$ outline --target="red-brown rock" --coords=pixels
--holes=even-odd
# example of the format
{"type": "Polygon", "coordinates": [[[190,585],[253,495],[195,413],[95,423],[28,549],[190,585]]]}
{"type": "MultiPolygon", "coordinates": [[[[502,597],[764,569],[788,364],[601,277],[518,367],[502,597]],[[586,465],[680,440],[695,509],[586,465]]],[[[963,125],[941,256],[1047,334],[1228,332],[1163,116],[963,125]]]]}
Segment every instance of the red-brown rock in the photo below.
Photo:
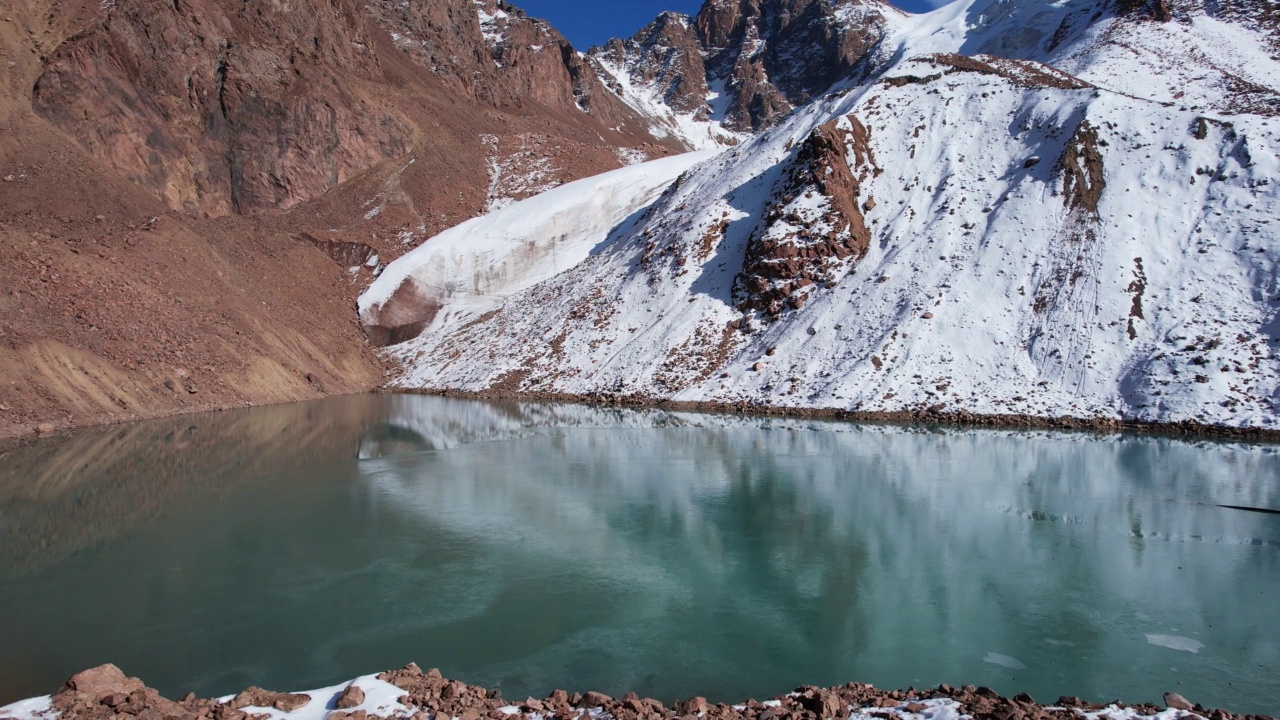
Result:
{"type": "Polygon", "coordinates": [[[350,684],[339,695],[335,702],[335,708],[345,710],[357,707],[365,702],[365,694],[362,688],[354,684],[350,684]]]}
{"type": "MultiPolygon", "coordinates": [[[[78,696],[86,697],[95,701],[110,696],[125,695],[142,690],[146,687],[140,679],[127,677],[118,667],[112,664],[107,664],[80,673],[69,679],[64,688],[72,691],[78,696]]],[[[119,700],[119,705],[125,700],[119,700]]]]}

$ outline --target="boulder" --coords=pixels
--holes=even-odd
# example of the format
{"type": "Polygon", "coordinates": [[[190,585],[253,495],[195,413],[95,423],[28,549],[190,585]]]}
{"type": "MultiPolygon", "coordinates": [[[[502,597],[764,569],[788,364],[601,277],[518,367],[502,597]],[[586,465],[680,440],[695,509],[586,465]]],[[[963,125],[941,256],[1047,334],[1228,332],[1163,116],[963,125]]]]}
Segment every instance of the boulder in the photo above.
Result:
{"type": "Polygon", "coordinates": [[[140,679],[127,677],[118,667],[112,664],[106,664],[80,673],[70,678],[64,687],[65,690],[70,690],[81,696],[91,697],[95,701],[109,696],[122,695],[126,696],[136,691],[145,690],[145,685],[140,679]]]}
{"type": "Polygon", "coordinates": [[[339,695],[334,706],[338,709],[346,710],[357,707],[365,702],[365,693],[361,688],[353,683],[345,688],[339,695]]]}

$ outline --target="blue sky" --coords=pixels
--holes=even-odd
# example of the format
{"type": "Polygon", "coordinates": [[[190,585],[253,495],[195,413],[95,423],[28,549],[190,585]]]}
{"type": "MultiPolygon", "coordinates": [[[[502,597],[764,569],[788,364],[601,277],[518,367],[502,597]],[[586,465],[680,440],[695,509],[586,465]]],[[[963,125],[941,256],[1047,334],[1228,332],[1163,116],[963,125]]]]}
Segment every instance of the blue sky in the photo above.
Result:
{"type": "MultiPolygon", "coordinates": [[[[513,4],[527,11],[530,15],[548,20],[557,27],[580,51],[613,37],[629,37],[647,24],[662,11],[669,10],[695,14],[703,0],[628,0],[624,2],[612,0],[512,0],[513,4]]],[[[912,12],[922,12],[942,4],[946,0],[891,0],[897,5],[912,12]]]]}

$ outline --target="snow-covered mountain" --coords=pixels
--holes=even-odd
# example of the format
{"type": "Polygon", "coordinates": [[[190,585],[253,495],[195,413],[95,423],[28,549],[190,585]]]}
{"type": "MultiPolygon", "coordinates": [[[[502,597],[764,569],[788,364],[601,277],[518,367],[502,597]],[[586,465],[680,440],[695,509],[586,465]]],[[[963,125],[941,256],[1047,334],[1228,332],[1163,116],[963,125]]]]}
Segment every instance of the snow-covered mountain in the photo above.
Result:
{"type": "MultiPolygon", "coordinates": [[[[786,115],[771,129],[684,172],[642,213],[619,207],[607,239],[573,267],[479,310],[437,312],[420,336],[388,351],[405,364],[393,385],[413,388],[542,392],[852,410],[869,413],[921,412],[1193,423],[1275,429],[1280,419],[1280,225],[1280,37],[1277,6],[1269,0],[961,0],[925,16],[880,12],[873,21],[882,33],[831,92],[786,115]]],[[[364,325],[386,327],[415,293],[398,291],[427,269],[420,263],[412,273],[389,271],[359,303],[364,325]]],[[[600,213],[586,192],[557,212],[600,213]]],[[[766,14],[804,3],[742,1],[766,14]]],[[[537,205],[516,204],[506,210],[536,222],[537,205]]],[[[473,233],[505,220],[491,216],[474,221],[473,233]]],[[[533,240],[523,237],[507,246],[512,257],[533,240]]]]}

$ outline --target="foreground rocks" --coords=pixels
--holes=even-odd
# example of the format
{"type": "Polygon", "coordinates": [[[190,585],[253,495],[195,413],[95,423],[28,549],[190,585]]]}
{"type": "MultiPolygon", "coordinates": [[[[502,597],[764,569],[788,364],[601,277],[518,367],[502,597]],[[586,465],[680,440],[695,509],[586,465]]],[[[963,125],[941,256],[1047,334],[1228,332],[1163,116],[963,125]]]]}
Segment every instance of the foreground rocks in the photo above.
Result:
{"type": "Polygon", "coordinates": [[[1224,710],[1203,708],[1174,693],[1165,694],[1166,707],[1112,703],[1111,707],[1087,703],[1073,697],[1062,697],[1051,705],[1041,705],[1024,693],[1008,699],[985,687],[941,685],[933,689],[881,690],[867,684],[854,683],[826,689],[808,686],[766,702],[751,700],[732,706],[697,697],[667,706],[658,700],[628,693],[619,699],[598,692],[572,693],[557,689],[544,699],[504,700],[499,693],[445,678],[435,669],[424,671],[414,664],[376,676],[378,680],[402,691],[397,706],[387,708],[385,717],[363,709],[367,692],[354,682],[331,696],[279,693],[251,687],[225,702],[198,698],[191,694],[176,702],[161,697],[157,691],[109,664],[75,675],[52,698],[52,708],[64,720],[264,720],[274,714],[259,712],[265,708],[289,714],[306,708],[312,717],[317,709],[306,707],[314,702],[323,702],[327,720],[373,720],[384,717],[430,720],[441,718],[505,720],[523,715],[561,720],[605,716],[620,720],[691,720],[696,717],[718,720],[849,720],[855,709],[864,716],[894,720],[924,713],[941,701],[955,702],[963,714],[979,720],[1049,720],[1073,718],[1110,708],[1148,716],[1170,711],[1175,718],[1196,717],[1217,720],[1275,720],[1263,715],[1235,715],[1224,710]]]}

